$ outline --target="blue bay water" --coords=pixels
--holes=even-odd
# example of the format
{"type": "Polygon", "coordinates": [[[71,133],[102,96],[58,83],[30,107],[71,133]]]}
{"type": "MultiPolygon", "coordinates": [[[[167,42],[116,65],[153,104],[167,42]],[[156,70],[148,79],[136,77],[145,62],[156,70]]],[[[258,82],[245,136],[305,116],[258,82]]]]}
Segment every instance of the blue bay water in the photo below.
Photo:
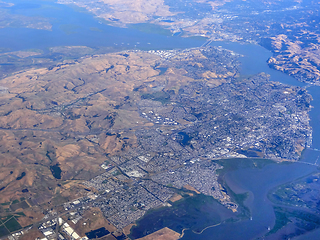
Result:
{"type": "MultiPolygon", "coordinates": [[[[7,9],[10,13],[31,16],[39,16],[48,18],[52,24],[52,31],[21,28],[6,28],[0,29],[0,48],[10,48],[11,51],[31,49],[41,49],[45,51],[54,46],[69,46],[81,45],[95,48],[100,47],[125,47],[129,49],[168,49],[198,47],[202,45],[204,40],[151,33],[147,33],[131,28],[119,28],[106,25],[92,15],[77,11],[65,5],[60,5],[50,1],[32,1],[32,4],[22,0],[12,0],[17,5],[7,9]],[[93,28],[100,31],[92,31],[93,28]]],[[[267,231],[267,227],[273,225],[275,219],[271,205],[266,198],[267,191],[271,188],[287,181],[290,181],[317,170],[314,166],[296,164],[284,165],[274,164],[261,170],[240,169],[227,175],[227,181],[235,192],[250,192],[250,197],[246,203],[252,212],[253,220],[247,220],[236,223],[227,223],[215,228],[209,228],[200,235],[196,235],[190,231],[186,231],[183,239],[214,239],[233,239],[248,239],[260,236],[267,231]]],[[[305,87],[304,84],[285,74],[269,68],[266,62],[273,54],[258,45],[221,42],[213,42],[213,46],[221,46],[243,55],[240,59],[242,63],[242,74],[247,76],[262,72],[269,73],[271,81],[279,81],[285,84],[305,87]]],[[[318,87],[313,86],[308,88],[314,99],[312,103],[314,107],[310,113],[313,130],[313,147],[320,149],[320,92],[318,87]]],[[[319,156],[319,152],[309,149],[304,156],[306,161],[315,162],[319,156]]]]}
{"type": "Polygon", "coordinates": [[[222,224],[216,227],[209,228],[199,235],[187,230],[182,240],[190,240],[194,239],[203,240],[213,239],[218,240],[243,240],[256,239],[262,236],[268,232],[268,227],[272,228],[275,221],[275,217],[272,204],[270,202],[267,197],[268,191],[277,186],[294,180],[318,170],[315,166],[298,163],[290,164],[278,164],[274,163],[266,166],[262,169],[249,169],[251,168],[241,169],[230,172],[225,175],[225,179],[230,188],[237,194],[248,192],[249,196],[245,203],[245,204],[250,210],[252,216],[252,220],[247,219],[239,222],[222,224]]]}
{"type": "Polygon", "coordinates": [[[303,155],[301,160],[306,161],[311,163],[315,163],[319,159],[320,164],[320,151],[316,150],[320,148],[320,87],[306,84],[301,82],[290,76],[279,71],[269,68],[267,62],[270,57],[272,57],[272,53],[264,48],[258,45],[251,44],[247,44],[224,42],[214,42],[210,45],[216,46],[220,46],[224,48],[229,49],[239,54],[243,55],[240,60],[242,64],[241,75],[248,76],[256,74],[260,72],[264,72],[270,75],[270,80],[280,82],[284,84],[296,86],[303,87],[307,88],[308,92],[312,95],[313,101],[311,102],[312,108],[310,112],[310,123],[313,130],[313,134],[312,149],[307,149],[303,155]]]}
{"type": "Polygon", "coordinates": [[[184,38],[167,35],[161,35],[154,33],[147,33],[131,28],[122,28],[114,27],[104,24],[102,20],[84,12],[76,11],[72,8],[68,6],[54,3],[49,1],[32,1],[32,5],[28,4],[22,0],[13,0],[12,2],[16,4],[14,7],[6,8],[11,14],[23,15],[34,17],[43,17],[49,20],[52,25],[52,31],[22,28],[6,28],[0,29],[0,48],[8,48],[12,51],[38,48],[44,50],[56,46],[67,46],[71,45],[75,46],[80,45],[91,47],[124,47],[132,49],[163,49],[186,48],[201,46],[205,40],[192,38],[184,38]]]}

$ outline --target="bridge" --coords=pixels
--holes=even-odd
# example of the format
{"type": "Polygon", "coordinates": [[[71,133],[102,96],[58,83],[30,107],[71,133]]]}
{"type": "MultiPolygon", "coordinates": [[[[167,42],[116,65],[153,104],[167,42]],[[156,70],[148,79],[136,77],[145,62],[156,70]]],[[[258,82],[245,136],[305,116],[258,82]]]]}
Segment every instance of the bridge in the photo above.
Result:
{"type": "Polygon", "coordinates": [[[212,43],[214,41],[212,39],[208,39],[205,43],[200,46],[202,47],[206,47],[212,43]]]}
{"type": "Polygon", "coordinates": [[[310,165],[314,166],[319,167],[319,165],[317,163],[319,156],[318,157],[315,162],[316,163],[305,162],[307,161],[302,161],[288,160],[283,160],[280,162],[286,162],[297,163],[310,165]]]}
{"type": "Polygon", "coordinates": [[[316,148],[307,148],[310,150],[320,152],[320,150],[316,148]]]}

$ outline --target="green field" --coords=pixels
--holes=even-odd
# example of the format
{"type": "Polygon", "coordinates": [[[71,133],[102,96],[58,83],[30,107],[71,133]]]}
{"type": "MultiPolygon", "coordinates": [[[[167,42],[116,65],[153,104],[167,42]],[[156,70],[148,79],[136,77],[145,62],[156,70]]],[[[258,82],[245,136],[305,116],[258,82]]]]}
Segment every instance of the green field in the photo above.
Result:
{"type": "Polygon", "coordinates": [[[6,203],[1,203],[1,205],[6,206],[6,205],[10,205],[10,202],[4,202],[6,203]]]}
{"type": "Polygon", "coordinates": [[[17,230],[21,229],[21,226],[13,216],[12,218],[5,223],[6,228],[11,232],[17,231],[17,230]]]}
{"type": "Polygon", "coordinates": [[[0,225],[0,238],[9,234],[9,231],[4,227],[6,226],[0,225]]]}

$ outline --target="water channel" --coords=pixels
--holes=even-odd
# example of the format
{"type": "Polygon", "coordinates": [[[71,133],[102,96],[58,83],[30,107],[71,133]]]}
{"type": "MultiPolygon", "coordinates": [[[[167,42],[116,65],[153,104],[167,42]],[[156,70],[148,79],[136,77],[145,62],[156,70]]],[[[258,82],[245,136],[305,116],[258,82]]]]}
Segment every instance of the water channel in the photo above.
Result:
{"type": "MultiPolygon", "coordinates": [[[[204,39],[186,38],[162,34],[144,32],[131,28],[119,28],[106,25],[100,20],[89,14],[77,11],[67,6],[57,4],[53,2],[33,1],[34,5],[20,5],[25,1],[13,0],[16,6],[7,10],[12,14],[19,14],[32,16],[36,15],[48,18],[53,25],[52,31],[20,28],[6,28],[0,29],[0,47],[9,49],[13,51],[29,49],[41,49],[45,51],[54,46],[81,45],[92,47],[99,47],[106,46],[133,49],[168,49],[197,47],[203,45],[204,39]],[[100,31],[92,31],[96,28],[100,31]],[[28,6],[28,11],[24,10],[28,6]]],[[[238,239],[252,239],[263,235],[268,231],[268,227],[272,227],[275,221],[272,205],[266,197],[269,190],[274,187],[319,170],[314,166],[300,163],[288,164],[274,164],[268,165],[261,169],[240,169],[225,174],[225,180],[232,190],[237,193],[249,192],[249,196],[245,203],[252,215],[252,220],[244,220],[239,222],[225,223],[215,227],[209,228],[200,235],[186,229],[183,239],[214,239],[238,239]]],[[[318,87],[306,85],[285,74],[269,68],[266,62],[272,56],[271,52],[257,45],[221,42],[212,42],[212,46],[222,46],[244,56],[240,58],[242,65],[241,75],[247,76],[263,72],[269,73],[271,81],[277,81],[291,85],[306,87],[313,98],[312,104],[313,108],[310,114],[313,131],[313,149],[308,149],[304,152],[302,161],[316,163],[320,153],[317,149],[320,149],[320,92],[318,87]]]]}

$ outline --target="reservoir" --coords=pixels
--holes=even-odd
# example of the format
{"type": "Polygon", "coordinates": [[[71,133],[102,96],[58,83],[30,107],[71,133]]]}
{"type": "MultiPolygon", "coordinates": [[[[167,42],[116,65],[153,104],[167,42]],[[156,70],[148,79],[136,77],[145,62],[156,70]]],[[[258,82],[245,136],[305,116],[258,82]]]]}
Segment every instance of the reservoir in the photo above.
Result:
{"type": "MultiPolygon", "coordinates": [[[[16,5],[6,10],[12,14],[47,17],[52,25],[52,31],[21,28],[6,28],[0,29],[0,47],[12,51],[32,49],[40,49],[46,52],[50,47],[59,46],[86,46],[94,48],[103,47],[111,47],[115,49],[139,49],[143,50],[154,49],[166,49],[200,47],[206,40],[199,38],[184,38],[177,36],[173,36],[169,33],[160,32],[144,32],[132,27],[126,28],[120,28],[109,26],[91,15],[75,10],[71,7],[54,3],[50,1],[32,1],[33,4],[22,4],[26,1],[12,0],[16,5]]],[[[301,163],[285,164],[271,163],[260,169],[256,168],[241,168],[224,174],[224,180],[235,193],[248,193],[248,197],[245,201],[253,220],[247,219],[236,222],[225,222],[220,225],[206,229],[200,235],[188,230],[184,231],[184,239],[212,239],[212,235],[217,239],[254,239],[267,233],[269,227],[273,227],[275,220],[272,204],[267,197],[268,191],[275,187],[312,173],[318,171],[316,166],[301,163]]],[[[266,62],[273,54],[259,45],[222,42],[213,42],[211,46],[220,46],[233,51],[242,55],[240,59],[242,66],[241,75],[248,76],[262,72],[269,73],[271,81],[277,81],[290,85],[305,87],[314,99],[312,102],[313,108],[310,113],[311,123],[313,130],[313,144],[312,149],[307,149],[303,154],[301,161],[316,163],[319,157],[320,141],[320,92],[318,87],[306,85],[285,74],[269,68],[266,62]]],[[[211,211],[212,215],[217,219],[221,216],[229,217],[230,213],[220,205],[213,201],[210,207],[206,201],[205,207],[211,211]]],[[[168,213],[167,221],[163,221],[162,227],[172,224],[169,219],[170,214],[168,213]]],[[[179,226],[176,219],[175,224],[180,231],[183,224],[188,225],[187,221],[179,226]]],[[[152,223],[142,227],[153,229],[152,223]]],[[[206,222],[200,220],[203,228],[207,227],[206,222]]],[[[181,206],[191,208],[195,203],[181,206]]],[[[164,220],[167,214],[162,214],[164,220]]],[[[139,234],[138,228],[136,238],[139,234]]]]}

